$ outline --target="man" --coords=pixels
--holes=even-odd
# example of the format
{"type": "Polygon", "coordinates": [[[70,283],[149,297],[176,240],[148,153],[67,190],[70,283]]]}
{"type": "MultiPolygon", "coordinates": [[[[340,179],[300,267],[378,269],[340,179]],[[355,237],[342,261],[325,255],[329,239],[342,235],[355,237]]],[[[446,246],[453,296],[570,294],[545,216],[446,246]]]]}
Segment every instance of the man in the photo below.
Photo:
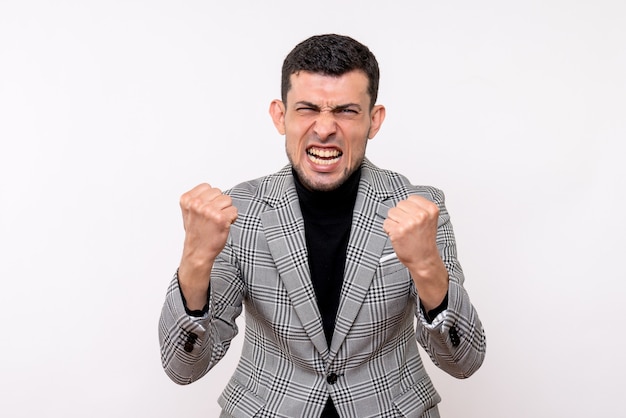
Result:
{"type": "Polygon", "coordinates": [[[417,347],[418,341],[441,369],[458,378],[468,377],[481,366],[485,352],[485,339],[481,324],[463,286],[464,276],[457,260],[454,237],[442,192],[432,187],[413,186],[403,176],[374,166],[365,156],[366,142],[377,134],[385,117],[385,107],[376,104],[379,74],[377,61],[367,47],[346,36],[322,35],[303,40],[285,59],[282,74],[282,100],[273,100],[269,112],[279,133],[285,136],[289,165],[272,175],[238,185],[225,193],[204,183],[181,196],[185,238],[181,264],[169,288],[160,321],[160,338],[164,370],[177,383],[188,384],[202,377],[222,358],[238,331],[235,321],[245,304],[245,337],[240,362],[221,396],[222,417],[438,417],[438,395],[424,369],[417,347]]]}

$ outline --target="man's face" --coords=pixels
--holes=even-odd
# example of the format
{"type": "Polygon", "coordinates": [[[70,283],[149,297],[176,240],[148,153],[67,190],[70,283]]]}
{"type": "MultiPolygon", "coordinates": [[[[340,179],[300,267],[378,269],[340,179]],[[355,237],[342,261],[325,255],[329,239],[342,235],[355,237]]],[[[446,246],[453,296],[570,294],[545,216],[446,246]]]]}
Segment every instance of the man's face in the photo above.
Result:
{"type": "Polygon", "coordinates": [[[376,135],[385,116],[385,108],[379,105],[370,110],[370,97],[368,93],[368,79],[362,71],[353,71],[337,77],[303,71],[291,75],[291,88],[287,94],[286,104],[276,99],[270,106],[270,114],[279,133],[285,135],[287,155],[302,183],[310,190],[325,191],[336,189],[359,167],[364,159],[367,141],[376,135]]]}

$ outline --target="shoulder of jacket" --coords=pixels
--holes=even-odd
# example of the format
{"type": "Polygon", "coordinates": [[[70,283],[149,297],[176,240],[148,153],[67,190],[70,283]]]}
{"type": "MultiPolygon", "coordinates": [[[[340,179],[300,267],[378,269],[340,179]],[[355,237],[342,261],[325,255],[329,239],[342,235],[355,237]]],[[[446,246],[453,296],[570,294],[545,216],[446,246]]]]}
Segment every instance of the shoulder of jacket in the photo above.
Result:
{"type": "Polygon", "coordinates": [[[292,182],[291,177],[292,177],[291,166],[287,165],[277,172],[272,174],[267,175],[251,180],[243,182],[224,192],[236,201],[264,201],[271,204],[273,199],[278,199],[283,196],[283,191],[288,184],[288,182],[292,182]]]}
{"type": "Polygon", "coordinates": [[[418,194],[436,202],[443,201],[444,197],[443,191],[436,187],[425,185],[415,185],[404,175],[388,169],[380,168],[376,166],[366,159],[363,165],[363,179],[370,184],[373,189],[384,199],[401,200],[405,199],[412,194],[418,194]]]}

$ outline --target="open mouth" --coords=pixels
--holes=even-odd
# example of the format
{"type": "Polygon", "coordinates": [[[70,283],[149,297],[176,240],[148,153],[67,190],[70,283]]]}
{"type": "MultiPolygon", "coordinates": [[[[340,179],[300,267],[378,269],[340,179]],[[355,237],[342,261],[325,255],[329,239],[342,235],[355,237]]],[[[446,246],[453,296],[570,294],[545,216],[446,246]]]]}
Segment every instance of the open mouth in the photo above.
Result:
{"type": "Polygon", "coordinates": [[[314,164],[323,165],[329,165],[337,162],[341,157],[343,153],[336,149],[319,148],[315,147],[312,147],[307,150],[307,154],[309,158],[314,164]]]}

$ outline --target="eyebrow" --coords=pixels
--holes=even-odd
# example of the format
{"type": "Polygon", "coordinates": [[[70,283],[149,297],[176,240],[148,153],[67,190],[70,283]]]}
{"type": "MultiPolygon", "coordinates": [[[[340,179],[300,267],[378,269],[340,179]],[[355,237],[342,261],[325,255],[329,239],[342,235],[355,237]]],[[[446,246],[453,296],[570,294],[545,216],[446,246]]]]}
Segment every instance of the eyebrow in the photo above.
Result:
{"type": "MultiPolygon", "coordinates": [[[[359,111],[361,111],[361,107],[359,104],[353,103],[348,103],[346,104],[338,105],[331,108],[333,112],[351,108],[355,108],[359,111]]],[[[317,110],[321,110],[320,106],[310,102],[306,101],[299,101],[295,103],[296,108],[298,106],[304,106],[312,108],[317,110]]]]}

